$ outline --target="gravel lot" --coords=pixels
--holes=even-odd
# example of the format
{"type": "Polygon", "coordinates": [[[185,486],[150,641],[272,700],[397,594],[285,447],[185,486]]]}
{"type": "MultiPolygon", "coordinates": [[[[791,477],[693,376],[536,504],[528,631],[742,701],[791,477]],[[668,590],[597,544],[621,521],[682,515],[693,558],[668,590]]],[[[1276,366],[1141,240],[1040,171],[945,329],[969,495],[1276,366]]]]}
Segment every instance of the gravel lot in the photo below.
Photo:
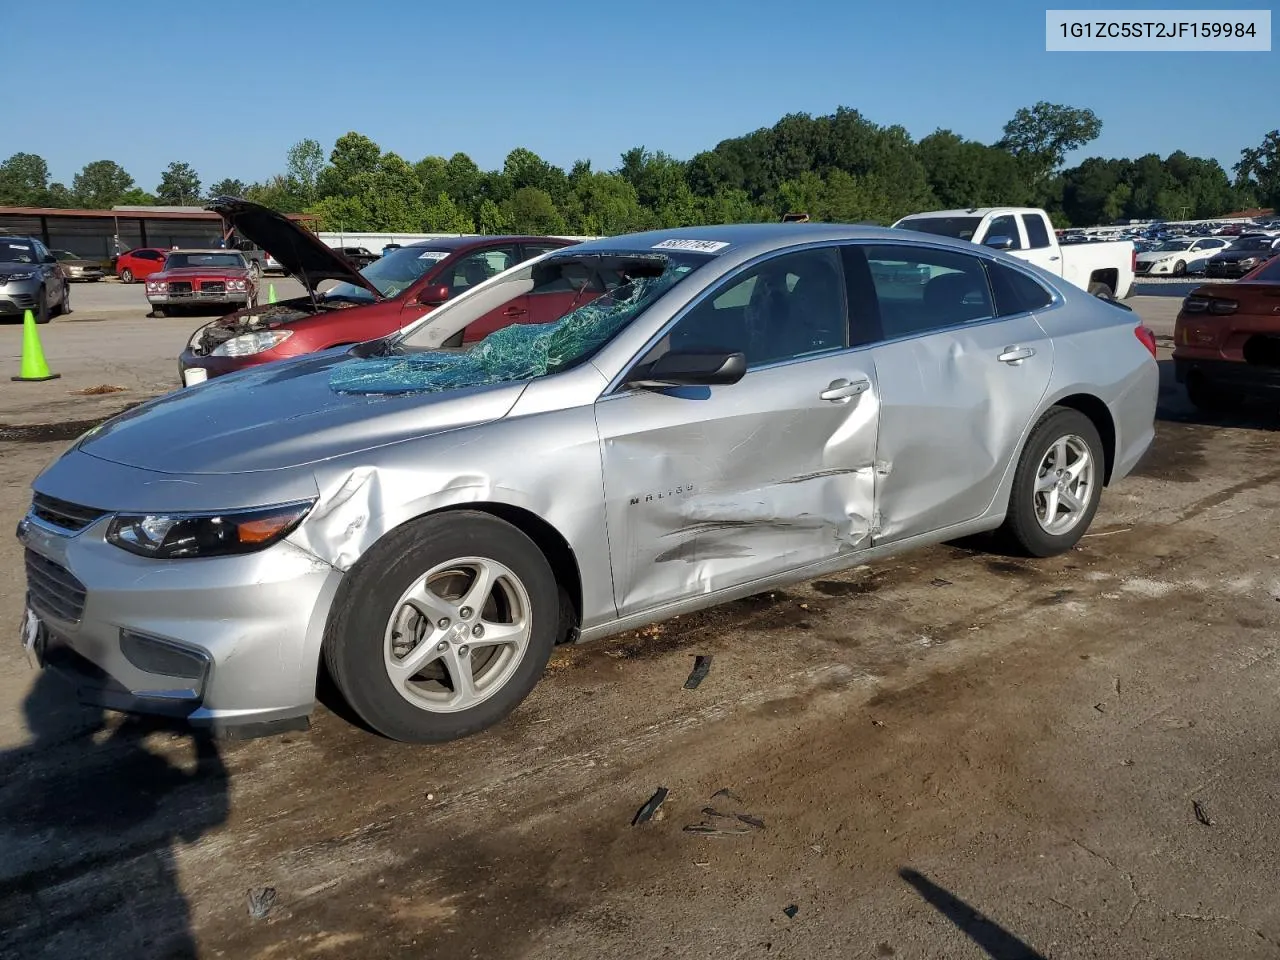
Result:
{"type": "MultiPolygon", "coordinates": [[[[196,751],[190,737],[76,709],[56,680],[34,678],[13,639],[0,647],[0,957],[374,957],[595,958],[623,956],[848,958],[911,957],[1278,957],[1280,910],[1272,893],[1280,755],[1273,723],[1280,672],[1276,411],[1258,410],[1243,420],[1206,422],[1188,408],[1165,370],[1156,444],[1134,477],[1107,491],[1091,533],[1071,555],[1035,563],[999,555],[983,542],[947,545],[557,654],[536,692],[505,725],[480,736],[437,749],[388,744],[322,708],[311,732],[196,751]],[[684,831],[710,803],[763,821],[742,835],[707,837],[684,831]],[[631,817],[660,785],[671,789],[660,819],[633,828],[631,817]],[[696,691],[682,690],[694,654],[713,654],[712,672],[696,691]],[[252,919],[245,892],[271,887],[276,899],[265,919],[252,919]]],[[[41,330],[59,382],[0,384],[0,419],[11,426],[95,417],[176,380],[174,356],[197,321],[95,313],[77,288],[76,313],[41,330]],[[86,397],[73,392],[96,383],[127,387],[117,395],[86,397]]],[[[0,503],[12,527],[27,505],[29,480],[71,437],[0,431],[0,503]]],[[[17,625],[23,588],[21,551],[12,536],[1,542],[0,618],[17,625]]],[[[1178,301],[1142,295],[1129,303],[1167,338],[1178,301]]],[[[0,329],[13,367],[20,330],[0,329]]]]}

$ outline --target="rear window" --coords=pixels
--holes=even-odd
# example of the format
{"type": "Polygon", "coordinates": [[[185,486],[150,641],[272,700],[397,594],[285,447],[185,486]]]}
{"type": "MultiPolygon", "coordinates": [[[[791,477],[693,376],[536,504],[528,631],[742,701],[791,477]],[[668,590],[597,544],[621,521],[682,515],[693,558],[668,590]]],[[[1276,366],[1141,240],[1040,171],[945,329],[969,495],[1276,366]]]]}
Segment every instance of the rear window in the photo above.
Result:
{"type": "Polygon", "coordinates": [[[165,261],[165,269],[193,268],[243,268],[247,265],[240,254],[206,253],[175,253],[168,255],[165,261]]]}
{"type": "Polygon", "coordinates": [[[1029,312],[1047,307],[1052,301],[1052,294],[1038,282],[1020,271],[995,262],[988,262],[987,267],[995,297],[995,303],[998,316],[1006,316],[1029,312]]]}
{"type": "Polygon", "coordinates": [[[914,217],[905,219],[898,224],[897,228],[971,241],[982,221],[982,217],[914,217]]]}

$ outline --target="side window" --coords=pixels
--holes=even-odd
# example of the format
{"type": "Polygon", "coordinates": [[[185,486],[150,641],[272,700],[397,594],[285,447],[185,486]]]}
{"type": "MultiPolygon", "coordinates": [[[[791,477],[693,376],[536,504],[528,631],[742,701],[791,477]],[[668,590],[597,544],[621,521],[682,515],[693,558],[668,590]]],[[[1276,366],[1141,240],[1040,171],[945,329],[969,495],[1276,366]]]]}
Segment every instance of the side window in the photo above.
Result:
{"type": "Polygon", "coordinates": [[[679,321],[666,339],[668,349],[677,351],[720,350],[745,352],[749,368],[847,347],[848,343],[843,277],[837,250],[829,248],[780,255],[752,266],[731,277],[679,321]]]}
{"type": "Polygon", "coordinates": [[[986,240],[1000,236],[1009,237],[1012,241],[1011,249],[1022,249],[1019,230],[1016,217],[1012,215],[1003,215],[995,218],[991,223],[985,235],[986,240]]]}
{"type": "Polygon", "coordinates": [[[991,291],[981,258],[946,250],[895,244],[891,245],[868,245],[863,247],[875,292],[879,314],[880,338],[889,339],[916,335],[965,323],[994,318],[995,312],[991,291]]]}
{"type": "Polygon", "coordinates": [[[1025,313],[1046,308],[1052,301],[1052,295],[1046,288],[1023,272],[993,261],[988,261],[986,265],[994,294],[997,315],[1002,317],[1025,313]]]}
{"type": "Polygon", "coordinates": [[[1035,249],[1049,247],[1050,243],[1049,235],[1043,217],[1038,214],[1023,214],[1022,219],[1027,235],[1029,249],[1035,249]]]}
{"type": "Polygon", "coordinates": [[[470,288],[507,269],[516,262],[515,246],[504,246],[479,251],[458,260],[438,281],[449,285],[451,297],[458,295],[470,288]]]}
{"type": "Polygon", "coordinates": [[[523,247],[523,259],[527,260],[555,250],[562,249],[563,245],[559,244],[525,244],[523,247]]]}

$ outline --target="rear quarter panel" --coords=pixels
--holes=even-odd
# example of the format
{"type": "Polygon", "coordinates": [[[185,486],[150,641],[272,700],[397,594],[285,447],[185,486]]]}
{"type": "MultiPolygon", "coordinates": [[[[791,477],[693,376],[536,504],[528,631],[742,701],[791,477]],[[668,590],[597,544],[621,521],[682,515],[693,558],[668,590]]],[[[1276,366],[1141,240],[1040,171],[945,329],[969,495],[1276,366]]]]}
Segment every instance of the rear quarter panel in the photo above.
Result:
{"type": "Polygon", "coordinates": [[[1100,399],[1109,410],[1115,435],[1112,457],[1112,481],[1121,479],[1130,472],[1152,442],[1159,383],[1159,364],[1134,333],[1141,321],[1137,314],[1093,297],[1075,295],[1060,307],[1037,315],[1043,329],[1054,340],[1055,362],[1052,379],[1042,407],[1046,410],[1064,399],[1082,395],[1100,399]]]}

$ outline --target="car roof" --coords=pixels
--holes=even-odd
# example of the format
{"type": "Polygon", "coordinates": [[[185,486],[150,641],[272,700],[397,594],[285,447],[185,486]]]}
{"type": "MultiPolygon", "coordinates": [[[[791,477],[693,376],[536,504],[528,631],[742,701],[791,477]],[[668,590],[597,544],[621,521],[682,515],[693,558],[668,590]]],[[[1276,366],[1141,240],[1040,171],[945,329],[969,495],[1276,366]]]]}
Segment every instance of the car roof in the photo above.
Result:
{"type": "Polygon", "coordinates": [[[573,253],[614,252],[635,253],[648,250],[681,249],[691,252],[705,252],[717,255],[731,253],[749,257],[792,246],[849,240],[876,241],[908,241],[936,246],[945,246],[972,254],[981,248],[971,242],[904,229],[832,223],[779,222],[775,223],[725,225],[676,228],[621,235],[585,241],[571,248],[573,253]],[[711,248],[697,244],[712,244],[711,248]]]}
{"type": "Polygon", "coordinates": [[[421,249],[448,250],[461,250],[479,246],[485,246],[516,242],[517,243],[562,243],[567,246],[574,245],[575,241],[564,237],[524,235],[470,235],[458,237],[443,237],[436,239],[417,241],[407,244],[402,244],[401,248],[407,247],[421,249]]]}

